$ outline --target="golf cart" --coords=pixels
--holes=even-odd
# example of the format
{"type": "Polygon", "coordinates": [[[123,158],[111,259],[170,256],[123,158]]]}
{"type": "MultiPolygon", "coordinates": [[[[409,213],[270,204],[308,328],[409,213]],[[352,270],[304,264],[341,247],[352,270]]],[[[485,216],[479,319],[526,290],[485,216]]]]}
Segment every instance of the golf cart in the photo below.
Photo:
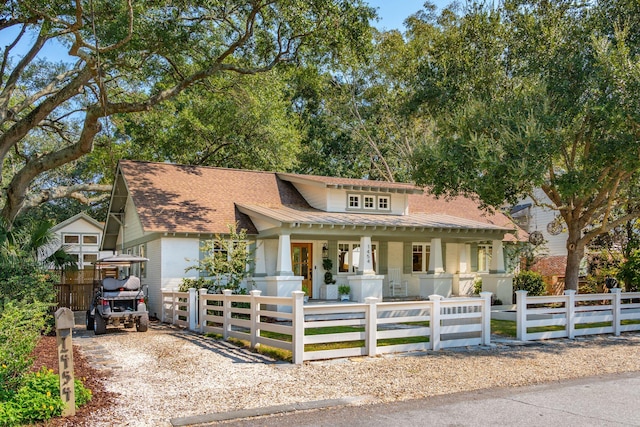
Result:
{"type": "Polygon", "coordinates": [[[90,308],[86,314],[86,330],[94,330],[96,335],[105,334],[108,325],[131,328],[135,325],[138,332],[147,332],[149,319],[145,301],[146,295],[146,287],[141,286],[140,279],[130,273],[134,265],[148,261],[147,258],[133,255],[121,254],[103,258],[95,262],[93,288],[93,296],[90,308]]]}

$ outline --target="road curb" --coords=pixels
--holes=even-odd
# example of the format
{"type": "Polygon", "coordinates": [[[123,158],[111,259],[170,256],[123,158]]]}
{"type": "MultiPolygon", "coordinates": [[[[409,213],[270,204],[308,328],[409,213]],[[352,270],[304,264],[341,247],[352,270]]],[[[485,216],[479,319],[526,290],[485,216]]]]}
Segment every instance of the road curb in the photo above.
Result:
{"type": "Polygon", "coordinates": [[[321,409],[351,405],[364,399],[364,397],[355,397],[353,398],[330,399],[297,403],[267,407],[249,409],[220,413],[213,413],[186,417],[174,418],[168,420],[173,427],[183,427],[203,425],[210,423],[245,418],[249,418],[284,413],[308,410],[321,409]]]}

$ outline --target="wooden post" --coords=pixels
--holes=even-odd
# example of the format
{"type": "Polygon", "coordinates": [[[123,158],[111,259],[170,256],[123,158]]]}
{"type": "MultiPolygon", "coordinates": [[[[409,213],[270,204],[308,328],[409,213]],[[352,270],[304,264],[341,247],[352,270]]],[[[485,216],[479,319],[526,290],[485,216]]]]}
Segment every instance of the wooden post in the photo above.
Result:
{"type": "Polygon", "coordinates": [[[74,319],[73,312],[68,308],[59,308],[55,313],[55,320],[57,340],[57,346],[59,366],[60,390],[60,396],[66,407],[62,410],[62,416],[66,417],[75,415],[75,397],[72,340],[72,331],[74,324],[74,319]]]}
{"type": "Polygon", "coordinates": [[[429,295],[429,299],[431,303],[431,310],[430,321],[431,335],[430,339],[431,345],[432,350],[439,350],[441,346],[441,305],[442,295],[429,295]]]}
{"type": "Polygon", "coordinates": [[[305,322],[304,313],[304,305],[303,300],[304,296],[304,292],[300,291],[292,291],[292,324],[293,328],[292,347],[292,358],[294,364],[302,364],[304,360],[304,320],[305,322]]]}
{"type": "Polygon", "coordinates": [[[621,332],[621,294],[622,290],[619,288],[613,288],[609,290],[613,295],[613,299],[611,304],[612,306],[612,313],[613,319],[612,321],[614,333],[615,336],[619,336],[621,332]]]}
{"type": "Polygon", "coordinates": [[[207,295],[208,291],[206,288],[200,288],[199,291],[198,307],[199,315],[199,321],[200,333],[203,334],[205,333],[206,324],[207,306],[207,302],[204,297],[207,295]]]}
{"type": "Polygon", "coordinates": [[[565,294],[566,300],[565,299],[566,309],[566,331],[568,339],[574,339],[575,337],[576,314],[575,309],[575,298],[576,290],[565,290],[565,294]]]}
{"type": "Polygon", "coordinates": [[[190,331],[196,331],[198,314],[197,291],[195,288],[189,288],[188,290],[189,296],[188,300],[189,320],[188,318],[189,323],[188,327],[190,331]]]}
{"type": "Polygon", "coordinates": [[[527,341],[527,290],[517,290],[516,293],[516,300],[517,306],[516,317],[517,339],[523,341],[527,341]]]}
{"type": "Polygon", "coordinates": [[[223,298],[223,339],[229,339],[229,333],[231,326],[230,321],[231,317],[231,313],[232,303],[230,299],[232,295],[232,290],[228,289],[224,289],[223,292],[224,297],[223,298]]]}
{"type": "Polygon", "coordinates": [[[258,347],[257,339],[260,334],[259,324],[261,320],[260,317],[260,303],[257,301],[261,294],[261,290],[250,290],[251,300],[251,348],[254,349],[258,347]]]}
{"type": "Polygon", "coordinates": [[[368,356],[374,357],[377,353],[377,304],[379,301],[379,299],[375,297],[368,297],[364,299],[367,306],[367,311],[365,316],[366,320],[366,344],[368,356]]]}
{"type": "Polygon", "coordinates": [[[480,292],[480,296],[484,303],[482,307],[482,315],[481,319],[482,327],[482,344],[486,346],[490,344],[491,338],[491,300],[492,292],[480,292]]]}

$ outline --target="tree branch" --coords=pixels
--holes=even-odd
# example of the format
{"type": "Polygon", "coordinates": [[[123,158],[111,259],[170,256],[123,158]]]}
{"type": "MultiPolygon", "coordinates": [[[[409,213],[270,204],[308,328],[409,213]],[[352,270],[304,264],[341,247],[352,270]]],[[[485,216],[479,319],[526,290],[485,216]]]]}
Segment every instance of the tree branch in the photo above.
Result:
{"type": "Polygon", "coordinates": [[[79,185],[57,187],[53,189],[44,190],[36,194],[29,195],[25,200],[23,207],[25,209],[36,207],[42,204],[56,199],[69,198],[75,199],[86,205],[98,202],[109,198],[112,187],[111,185],[95,184],[77,184],[79,185]],[[85,192],[91,192],[106,193],[91,197],[86,195],[85,192]]]}

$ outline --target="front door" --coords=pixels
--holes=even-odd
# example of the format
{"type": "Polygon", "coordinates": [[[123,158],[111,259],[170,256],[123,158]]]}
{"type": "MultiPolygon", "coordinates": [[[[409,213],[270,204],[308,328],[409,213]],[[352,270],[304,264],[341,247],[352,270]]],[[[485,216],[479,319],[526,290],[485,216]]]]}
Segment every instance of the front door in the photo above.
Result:
{"type": "Polygon", "coordinates": [[[294,276],[303,276],[302,285],[304,291],[306,289],[308,297],[312,296],[312,243],[292,243],[292,265],[294,276]]]}

